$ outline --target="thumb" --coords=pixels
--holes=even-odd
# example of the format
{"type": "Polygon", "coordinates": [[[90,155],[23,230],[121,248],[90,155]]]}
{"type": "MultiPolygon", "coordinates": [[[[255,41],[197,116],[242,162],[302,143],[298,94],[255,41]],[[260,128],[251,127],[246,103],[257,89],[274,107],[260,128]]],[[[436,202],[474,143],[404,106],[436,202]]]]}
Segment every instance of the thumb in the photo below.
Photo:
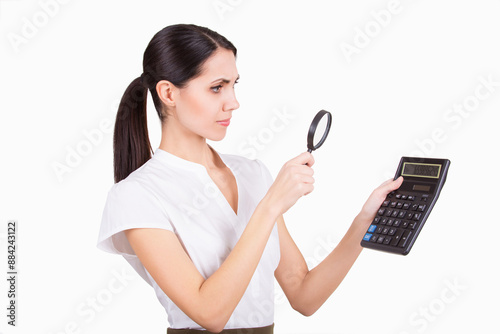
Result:
{"type": "Polygon", "coordinates": [[[396,179],[397,180],[391,179],[387,180],[380,185],[375,191],[379,193],[383,196],[385,196],[389,193],[399,188],[401,185],[403,181],[403,177],[401,176],[396,179]]]}
{"type": "Polygon", "coordinates": [[[401,186],[404,180],[405,179],[401,176],[399,176],[396,180],[392,180],[388,182],[389,183],[385,186],[388,188],[386,188],[388,193],[397,189],[401,186]]]}

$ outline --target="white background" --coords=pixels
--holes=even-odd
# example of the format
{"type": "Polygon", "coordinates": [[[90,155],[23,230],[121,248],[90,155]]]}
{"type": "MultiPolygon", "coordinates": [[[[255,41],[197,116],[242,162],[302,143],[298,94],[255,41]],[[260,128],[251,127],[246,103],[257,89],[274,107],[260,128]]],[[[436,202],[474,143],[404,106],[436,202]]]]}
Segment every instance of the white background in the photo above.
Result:
{"type": "MultiPolygon", "coordinates": [[[[2,268],[6,266],[6,227],[8,219],[18,220],[18,291],[17,327],[7,326],[7,281],[0,279],[0,333],[166,333],[166,315],[150,287],[120,257],[99,251],[95,245],[105,198],[112,183],[112,127],[117,104],[129,82],[140,75],[144,49],[156,31],[173,23],[192,23],[207,26],[226,36],[238,49],[237,67],[242,78],[236,89],[240,104],[224,140],[213,144],[220,152],[247,155],[253,138],[258,138],[260,150],[253,149],[275,177],[283,163],[306,149],[306,130],[318,109],[330,110],[334,118],[331,134],[322,148],[314,153],[316,190],[302,199],[284,216],[289,230],[310,265],[316,265],[340,239],[372,190],[393,174],[402,155],[417,155],[451,159],[450,171],[439,200],[410,254],[405,257],[365,249],[341,286],[315,315],[307,318],[293,311],[279,292],[276,301],[276,333],[446,333],[492,332],[497,326],[500,275],[498,269],[498,196],[500,76],[499,2],[492,0],[458,1],[403,0],[399,1],[245,1],[241,0],[173,1],[53,1],[0,0],[0,68],[1,200],[0,205],[2,268]],[[83,154],[68,167],[67,158],[78,148],[83,154]],[[66,165],[68,170],[58,177],[54,165],[66,165]],[[281,124],[275,119],[278,112],[289,116],[281,124]],[[462,106],[463,116],[452,112],[455,105],[462,106]],[[342,49],[349,46],[357,51],[348,56],[342,49]],[[94,133],[92,144],[84,133],[94,133]],[[492,81],[488,89],[481,80],[492,81]]],[[[160,136],[158,119],[150,103],[149,118],[152,146],[157,148],[160,136]]]]}

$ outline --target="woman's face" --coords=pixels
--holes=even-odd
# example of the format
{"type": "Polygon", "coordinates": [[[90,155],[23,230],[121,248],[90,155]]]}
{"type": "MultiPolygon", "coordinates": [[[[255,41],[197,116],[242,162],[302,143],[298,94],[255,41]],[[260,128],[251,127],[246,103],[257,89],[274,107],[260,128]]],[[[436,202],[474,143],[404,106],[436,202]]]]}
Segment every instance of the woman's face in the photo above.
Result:
{"type": "Polygon", "coordinates": [[[234,55],[231,51],[220,48],[203,64],[201,74],[197,77],[189,81],[187,86],[177,90],[175,101],[175,113],[179,123],[188,130],[199,136],[215,141],[223,139],[226,133],[233,111],[240,107],[235,95],[234,86],[239,77],[234,55]]]}

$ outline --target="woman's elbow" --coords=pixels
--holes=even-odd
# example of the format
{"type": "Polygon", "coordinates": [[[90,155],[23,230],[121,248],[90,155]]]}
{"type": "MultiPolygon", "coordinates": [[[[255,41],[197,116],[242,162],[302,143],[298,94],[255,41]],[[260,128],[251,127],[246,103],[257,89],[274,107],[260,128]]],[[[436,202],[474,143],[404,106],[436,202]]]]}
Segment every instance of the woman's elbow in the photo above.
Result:
{"type": "Polygon", "coordinates": [[[220,333],[224,328],[225,324],[212,320],[209,320],[205,321],[199,321],[198,324],[208,331],[211,332],[216,333],[220,333]]]}
{"type": "Polygon", "coordinates": [[[224,328],[224,326],[220,326],[216,324],[207,326],[203,326],[206,330],[212,333],[220,333],[224,328]]]}
{"type": "Polygon", "coordinates": [[[305,305],[298,303],[300,304],[294,303],[296,304],[291,304],[292,308],[303,316],[308,317],[314,314],[317,310],[317,308],[312,307],[305,305]]]}
{"type": "Polygon", "coordinates": [[[204,310],[199,316],[196,322],[205,329],[210,332],[217,333],[221,332],[224,328],[228,320],[218,312],[216,313],[212,312],[209,310],[204,310]]]}

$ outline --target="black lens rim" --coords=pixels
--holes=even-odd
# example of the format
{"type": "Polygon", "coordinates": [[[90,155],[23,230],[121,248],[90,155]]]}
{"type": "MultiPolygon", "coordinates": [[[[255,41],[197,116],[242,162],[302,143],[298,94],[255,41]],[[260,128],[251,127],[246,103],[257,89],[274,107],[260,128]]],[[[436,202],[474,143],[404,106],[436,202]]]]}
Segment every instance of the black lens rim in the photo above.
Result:
{"type": "Polygon", "coordinates": [[[307,145],[309,152],[317,149],[323,144],[327,137],[331,127],[332,117],[331,113],[325,110],[320,110],[316,115],[313,120],[309,128],[307,140],[307,145]],[[321,120],[326,114],[327,122],[326,129],[322,137],[316,146],[314,146],[314,136],[318,125],[321,120]]]}

